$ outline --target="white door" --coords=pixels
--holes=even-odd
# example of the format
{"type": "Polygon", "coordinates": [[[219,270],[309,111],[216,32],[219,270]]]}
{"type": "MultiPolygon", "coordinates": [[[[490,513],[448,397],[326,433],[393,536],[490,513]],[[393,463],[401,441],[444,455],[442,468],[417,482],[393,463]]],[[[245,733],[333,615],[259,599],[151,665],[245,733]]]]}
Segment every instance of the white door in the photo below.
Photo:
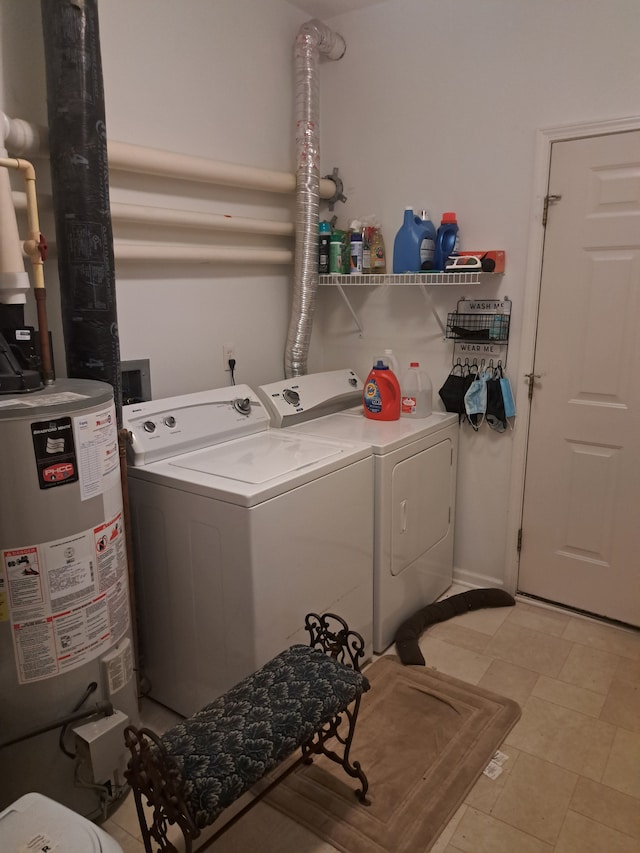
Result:
{"type": "Polygon", "coordinates": [[[545,238],[534,368],[535,382],[530,414],[518,587],[522,592],[631,624],[640,625],[640,130],[553,143],[548,193],[557,198],[549,207],[545,238]]]}

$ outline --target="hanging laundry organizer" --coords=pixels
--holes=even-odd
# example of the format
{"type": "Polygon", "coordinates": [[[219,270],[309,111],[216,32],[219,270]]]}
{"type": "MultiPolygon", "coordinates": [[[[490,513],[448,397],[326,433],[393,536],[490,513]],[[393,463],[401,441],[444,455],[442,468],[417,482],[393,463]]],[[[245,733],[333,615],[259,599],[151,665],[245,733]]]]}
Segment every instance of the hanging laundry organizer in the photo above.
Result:
{"type": "Polygon", "coordinates": [[[495,364],[500,363],[506,367],[512,302],[506,297],[502,299],[460,299],[457,304],[457,310],[447,315],[446,338],[455,340],[452,360],[454,365],[462,361],[481,363],[491,361],[495,364]]]}
{"type": "Polygon", "coordinates": [[[453,369],[440,390],[439,394],[447,411],[458,413],[460,419],[470,424],[476,432],[484,422],[496,432],[504,432],[510,425],[512,429],[515,415],[515,407],[509,381],[504,372],[506,366],[512,301],[506,298],[501,300],[489,299],[470,300],[465,298],[458,301],[456,312],[448,313],[446,338],[454,340],[453,369]]]}

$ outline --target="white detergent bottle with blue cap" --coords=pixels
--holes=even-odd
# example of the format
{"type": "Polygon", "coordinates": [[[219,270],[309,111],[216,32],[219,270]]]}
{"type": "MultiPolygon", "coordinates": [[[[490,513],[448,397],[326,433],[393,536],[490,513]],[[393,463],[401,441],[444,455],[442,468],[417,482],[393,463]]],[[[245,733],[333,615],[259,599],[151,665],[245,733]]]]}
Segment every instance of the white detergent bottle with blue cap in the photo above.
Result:
{"type": "Polygon", "coordinates": [[[423,239],[420,248],[420,258],[421,264],[420,269],[423,271],[430,271],[434,269],[434,264],[435,244],[437,233],[435,227],[430,219],[430,215],[428,210],[424,209],[421,212],[421,219],[425,226],[428,230],[426,235],[423,239]]]}

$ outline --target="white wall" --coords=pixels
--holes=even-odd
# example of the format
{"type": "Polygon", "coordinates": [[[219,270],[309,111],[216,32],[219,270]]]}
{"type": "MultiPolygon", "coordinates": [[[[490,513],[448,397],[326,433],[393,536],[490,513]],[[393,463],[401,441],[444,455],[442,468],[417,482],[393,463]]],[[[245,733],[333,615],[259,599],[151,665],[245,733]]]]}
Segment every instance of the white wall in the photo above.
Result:
{"type": "MultiPolygon", "coordinates": [[[[347,40],[347,51],[341,62],[322,65],[322,156],[325,173],[339,165],[348,199],[340,221],[373,213],[381,219],[389,257],[405,205],[428,208],[436,225],[443,210],[456,210],[464,249],[506,249],[508,269],[502,279],[473,291],[463,288],[430,289],[443,320],[462,296],[511,297],[514,309],[507,368],[522,412],[515,429],[525,428],[526,387],[523,375],[531,365],[518,363],[527,250],[532,220],[532,174],[537,128],[640,114],[640,10],[636,0],[449,0],[445,2],[389,0],[366,11],[333,18],[329,24],[347,40]]],[[[315,332],[322,331],[323,368],[348,365],[365,375],[373,357],[384,347],[393,347],[405,361],[417,356],[430,373],[436,394],[451,366],[452,342],[444,340],[418,288],[349,290],[365,330],[361,339],[338,294],[323,287],[320,296],[320,319],[315,332]]],[[[458,576],[487,585],[501,584],[506,576],[505,538],[513,434],[496,435],[485,426],[476,434],[467,426],[461,430],[455,558],[458,576]]]]}
{"type": "MultiPolygon", "coordinates": [[[[293,84],[293,43],[305,15],[280,0],[163,0],[102,0],[98,2],[108,138],[220,160],[285,171],[294,172],[293,84]]],[[[122,359],[151,358],[152,394],[159,397],[227,384],[230,375],[223,372],[222,344],[235,344],[237,382],[263,383],[282,376],[290,303],[292,266],[238,266],[123,263],[116,260],[118,318],[122,359]]],[[[4,81],[0,106],[8,115],[46,124],[45,77],[39,0],[0,0],[4,81]]],[[[110,185],[111,200],[292,221],[293,196],[232,190],[114,173],[110,185]]],[[[55,261],[45,267],[58,370],[64,372],[55,261]]],[[[114,237],[150,238],[150,230],[125,228],[114,221],[114,237]]],[[[248,238],[211,234],[208,242],[233,245],[248,238]]],[[[178,239],[194,243],[203,240],[199,233],[180,232],[178,239]]],[[[45,165],[36,163],[42,183],[43,208],[47,186],[45,165]]],[[[43,215],[43,226],[54,243],[52,218],[43,215]]],[[[278,244],[292,249],[293,238],[283,238],[278,244]]],[[[256,246],[266,242],[259,236],[249,241],[256,246]]],[[[168,230],[164,236],[170,243],[175,236],[168,230]]]]}
{"type": "MultiPolygon", "coordinates": [[[[304,16],[280,0],[233,0],[198,0],[162,2],[155,0],[103,0],[99,5],[108,132],[110,138],[226,161],[294,172],[293,88],[292,63],[294,37],[304,16]]],[[[222,343],[233,343],[236,351],[236,381],[260,384],[282,375],[291,291],[291,266],[231,267],[205,265],[189,268],[153,266],[145,271],[131,264],[118,264],[118,309],[123,359],[150,356],[153,392],[157,397],[226,384],[230,375],[223,372],[222,343]]],[[[284,220],[292,220],[293,197],[154,182],[150,188],[166,192],[168,206],[284,220]]],[[[112,199],[123,198],[131,180],[112,180],[112,199]]],[[[230,245],[247,238],[212,234],[209,242],[230,245]]],[[[126,200],[144,201],[144,196],[126,194],[126,200]]],[[[255,246],[265,241],[248,238],[255,246]]],[[[293,240],[280,241],[291,249],[293,240]]]]}
{"type": "MultiPolygon", "coordinates": [[[[530,366],[518,364],[527,246],[532,218],[532,165],[537,127],[638,114],[640,87],[638,0],[391,0],[371,8],[329,21],[347,40],[347,54],[338,62],[321,62],[322,175],[339,165],[349,199],[345,209],[337,211],[344,224],[353,216],[374,213],[381,219],[389,253],[405,206],[428,207],[435,221],[444,209],[457,211],[466,248],[504,248],[507,253],[507,273],[501,280],[468,295],[454,288],[433,293],[443,318],[461,296],[509,296],[515,304],[508,368],[522,413],[526,412],[523,374],[530,366]]],[[[294,171],[292,42],[306,16],[279,0],[103,0],[99,4],[108,137],[223,160],[294,171]]],[[[117,289],[122,359],[150,357],[155,397],[224,384],[221,345],[234,342],[238,357],[238,381],[259,384],[281,376],[289,314],[290,268],[255,270],[206,266],[184,270],[156,264],[145,269],[117,264],[117,289]]],[[[380,347],[392,346],[404,360],[418,356],[430,372],[435,390],[442,384],[451,362],[451,343],[444,341],[418,289],[357,291],[353,298],[364,322],[365,336],[360,339],[337,293],[322,289],[309,366],[313,370],[349,365],[364,375],[380,347]]],[[[459,576],[485,585],[502,583],[505,576],[506,517],[513,436],[464,428],[461,437],[456,563],[459,576]]],[[[39,1],[0,0],[2,71],[0,105],[8,114],[46,123],[39,1]]],[[[113,200],[144,199],[150,189],[178,205],[290,219],[291,203],[271,196],[260,200],[226,191],[179,186],[171,182],[135,183],[117,175],[111,190],[113,200]]],[[[48,264],[47,281],[55,289],[55,273],[48,264]]]]}

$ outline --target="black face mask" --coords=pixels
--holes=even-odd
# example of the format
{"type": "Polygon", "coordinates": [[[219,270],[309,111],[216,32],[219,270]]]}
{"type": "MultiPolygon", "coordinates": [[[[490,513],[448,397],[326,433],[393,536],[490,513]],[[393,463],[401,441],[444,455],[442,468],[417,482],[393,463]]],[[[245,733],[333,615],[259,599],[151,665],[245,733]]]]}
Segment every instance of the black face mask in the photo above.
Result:
{"type": "Polygon", "coordinates": [[[465,395],[476,374],[468,370],[465,372],[461,365],[456,365],[443,384],[438,393],[445,407],[446,411],[458,414],[460,420],[465,414],[465,395]]]}
{"type": "Polygon", "coordinates": [[[491,428],[499,432],[504,432],[507,427],[507,422],[501,385],[500,376],[496,374],[495,376],[487,381],[487,398],[486,421],[491,428]]]}

